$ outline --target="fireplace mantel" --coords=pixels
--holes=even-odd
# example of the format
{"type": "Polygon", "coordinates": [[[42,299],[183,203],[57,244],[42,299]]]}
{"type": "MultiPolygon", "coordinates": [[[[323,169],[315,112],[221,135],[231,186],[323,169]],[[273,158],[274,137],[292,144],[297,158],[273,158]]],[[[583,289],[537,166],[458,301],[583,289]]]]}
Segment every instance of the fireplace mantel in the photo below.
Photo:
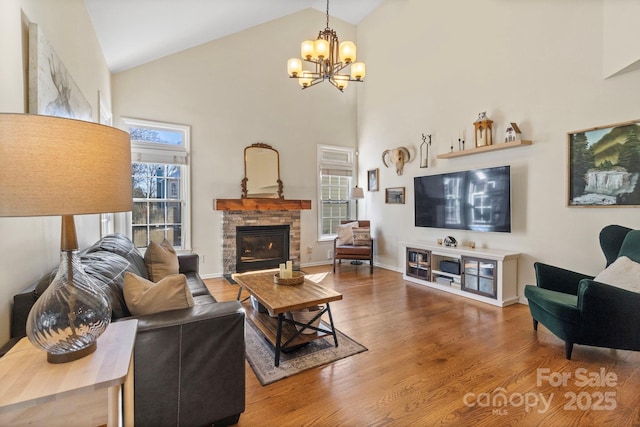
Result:
{"type": "Polygon", "coordinates": [[[242,198],[240,199],[214,199],[214,210],[229,211],[262,211],[277,210],[281,211],[300,210],[306,210],[311,209],[311,200],[293,200],[269,198],[242,198]]]}

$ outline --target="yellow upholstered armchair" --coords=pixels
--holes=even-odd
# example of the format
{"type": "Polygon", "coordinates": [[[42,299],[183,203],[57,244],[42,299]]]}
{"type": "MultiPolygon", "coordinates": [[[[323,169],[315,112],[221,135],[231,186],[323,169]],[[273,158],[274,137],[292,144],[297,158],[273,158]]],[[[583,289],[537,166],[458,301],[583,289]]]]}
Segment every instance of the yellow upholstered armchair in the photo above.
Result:
{"type": "Polygon", "coordinates": [[[370,272],[373,273],[373,240],[371,237],[369,220],[359,220],[357,221],[342,221],[337,231],[337,236],[334,240],[333,259],[333,271],[335,274],[336,266],[336,259],[340,264],[342,259],[354,260],[359,261],[368,259],[370,267],[370,272]]]}

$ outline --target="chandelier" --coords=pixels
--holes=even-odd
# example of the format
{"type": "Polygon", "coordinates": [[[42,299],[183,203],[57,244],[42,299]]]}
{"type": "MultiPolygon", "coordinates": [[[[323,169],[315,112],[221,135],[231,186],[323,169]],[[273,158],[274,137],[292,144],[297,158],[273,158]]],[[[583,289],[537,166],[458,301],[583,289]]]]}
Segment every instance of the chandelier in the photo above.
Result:
{"type": "Polygon", "coordinates": [[[347,86],[349,81],[363,82],[366,72],[366,68],[364,62],[356,62],[356,45],[350,41],[344,41],[340,44],[336,32],[329,27],[329,0],[327,0],[326,19],[326,28],[320,31],[316,40],[307,40],[301,43],[301,54],[302,60],[298,58],[292,58],[288,60],[287,69],[290,78],[297,78],[302,90],[327,80],[342,92],[347,86]],[[315,65],[315,71],[302,70],[302,61],[308,62],[315,65]],[[345,73],[350,66],[350,74],[340,74],[344,69],[345,73]]]}

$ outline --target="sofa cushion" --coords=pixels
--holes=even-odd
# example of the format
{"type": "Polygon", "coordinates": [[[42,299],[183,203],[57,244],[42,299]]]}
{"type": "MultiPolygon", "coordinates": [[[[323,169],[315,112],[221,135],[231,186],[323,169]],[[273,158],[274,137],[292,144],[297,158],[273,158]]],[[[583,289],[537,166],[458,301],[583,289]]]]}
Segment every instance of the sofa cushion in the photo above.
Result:
{"type": "Polygon", "coordinates": [[[181,274],[168,275],[156,283],[150,281],[134,274],[130,273],[125,273],[124,284],[124,297],[128,307],[133,315],[143,315],[184,308],[193,307],[194,301],[186,281],[186,277],[181,274]]]}
{"type": "Polygon", "coordinates": [[[369,256],[371,251],[369,246],[363,246],[345,245],[339,247],[339,253],[335,254],[341,256],[356,255],[365,256],[369,256]]]}
{"type": "Polygon", "coordinates": [[[210,293],[208,289],[200,277],[197,273],[188,273],[185,274],[187,281],[187,285],[191,292],[194,297],[200,295],[209,295],[210,293]]]}
{"type": "Polygon", "coordinates": [[[617,260],[596,276],[593,280],[598,282],[603,283],[630,291],[640,293],[640,264],[631,260],[626,256],[620,256],[617,260]]]}
{"type": "Polygon", "coordinates": [[[370,228],[363,228],[355,227],[352,229],[353,237],[353,246],[370,246],[371,242],[370,228]]]}
{"type": "Polygon", "coordinates": [[[194,302],[194,306],[198,306],[199,305],[215,303],[217,302],[215,298],[210,294],[206,294],[208,295],[202,295],[194,296],[193,298],[194,302]]]}
{"type": "Polygon", "coordinates": [[[96,252],[88,253],[81,256],[81,261],[85,272],[93,281],[98,286],[103,290],[111,302],[112,310],[112,318],[115,319],[130,316],[131,314],[125,302],[123,294],[124,276],[126,272],[137,274],[137,269],[125,258],[117,254],[105,251],[98,251],[96,252]]]}
{"type": "Polygon", "coordinates": [[[143,257],[130,239],[124,235],[116,233],[105,236],[97,242],[85,250],[83,254],[95,252],[105,251],[117,254],[128,260],[131,264],[128,270],[144,278],[149,278],[146,266],[143,257]]]}
{"type": "Polygon", "coordinates": [[[356,221],[354,222],[338,225],[337,230],[337,238],[336,245],[340,246],[345,245],[353,245],[353,234],[352,230],[354,227],[358,227],[358,222],[356,221]]]}
{"type": "Polygon", "coordinates": [[[578,322],[580,316],[580,312],[577,308],[577,303],[578,297],[575,295],[558,292],[534,286],[528,285],[525,288],[525,295],[528,299],[530,305],[535,304],[545,312],[551,315],[555,318],[566,320],[572,322],[578,322]]]}
{"type": "Polygon", "coordinates": [[[149,279],[155,282],[157,282],[166,276],[179,273],[179,264],[176,252],[170,242],[165,238],[160,245],[155,242],[150,242],[145,253],[144,259],[149,275],[149,279]]]}

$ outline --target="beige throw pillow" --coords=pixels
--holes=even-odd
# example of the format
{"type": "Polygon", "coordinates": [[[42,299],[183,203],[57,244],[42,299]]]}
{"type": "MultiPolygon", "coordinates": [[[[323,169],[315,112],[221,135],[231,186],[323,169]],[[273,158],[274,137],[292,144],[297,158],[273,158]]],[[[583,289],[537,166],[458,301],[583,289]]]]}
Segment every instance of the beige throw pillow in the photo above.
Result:
{"type": "Polygon", "coordinates": [[[640,293],[640,264],[633,261],[629,258],[625,256],[620,257],[594,278],[595,281],[628,290],[629,291],[640,293]]]}
{"type": "Polygon", "coordinates": [[[182,274],[176,274],[167,276],[157,283],[152,282],[127,271],[124,277],[124,283],[123,290],[125,301],[130,312],[133,316],[143,315],[184,308],[193,307],[194,303],[193,297],[189,288],[187,285],[186,276],[182,274]]]}
{"type": "Polygon", "coordinates": [[[371,241],[370,228],[362,228],[354,227],[352,230],[354,246],[369,246],[371,241]]]}
{"type": "Polygon", "coordinates": [[[356,221],[346,224],[342,224],[337,227],[337,240],[336,245],[340,246],[345,245],[353,245],[353,235],[352,230],[354,227],[358,227],[358,222],[356,221]]]}
{"type": "Polygon", "coordinates": [[[171,243],[165,238],[160,245],[152,241],[148,246],[145,253],[144,259],[150,279],[154,282],[156,282],[169,275],[179,273],[179,264],[176,252],[171,243]]]}

